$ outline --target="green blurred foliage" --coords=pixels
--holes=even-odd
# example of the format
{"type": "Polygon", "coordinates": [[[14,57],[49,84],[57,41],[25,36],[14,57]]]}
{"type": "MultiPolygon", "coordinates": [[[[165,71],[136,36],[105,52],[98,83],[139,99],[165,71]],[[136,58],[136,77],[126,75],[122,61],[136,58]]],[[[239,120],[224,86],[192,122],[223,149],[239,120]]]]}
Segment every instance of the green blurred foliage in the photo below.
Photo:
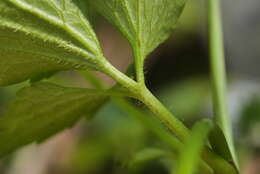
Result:
{"type": "Polygon", "coordinates": [[[161,100],[163,104],[164,104],[174,113],[181,119],[186,121],[187,122],[191,121],[196,120],[205,116],[205,111],[206,105],[208,102],[210,98],[210,87],[209,80],[205,78],[199,78],[195,77],[197,78],[193,78],[182,81],[178,83],[169,84],[165,87],[159,92],[159,97],[161,100]]]}
{"type": "Polygon", "coordinates": [[[252,96],[254,97],[246,104],[242,110],[240,121],[240,127],[241,131],[245,137],[247,135],[255,128],[253,127],[259,126],[260,122],[260,97],[256,96],[252,96]]]}

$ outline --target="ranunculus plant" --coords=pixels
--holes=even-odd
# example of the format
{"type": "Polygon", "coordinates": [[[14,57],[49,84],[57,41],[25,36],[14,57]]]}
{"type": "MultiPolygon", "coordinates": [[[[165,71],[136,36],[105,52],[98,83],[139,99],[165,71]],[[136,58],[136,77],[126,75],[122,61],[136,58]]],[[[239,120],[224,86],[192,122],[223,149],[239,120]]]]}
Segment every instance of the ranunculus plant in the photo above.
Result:
{"type": "MultiPolygon", "coordinates": [[[[131,113],[142,116],[141,112],[127,98],[132,98],[141,102],[151,111],[158,122],[166,128],[164,142],[169,143],[179,156],[179,166],[172,173],[185,174],[191,174],[198,170],[202,173],[233,174],[239,173],[239,168],[233,143],[231,130],[228,116],[225,89],[225,70],[219,4],[219,0],[208,0],[210,58],[211,62],[215,116],[214,120],[200,121],[190,130],[158,100],[145,85],[144,63],[151,52],[171,36],[177,24],[179,18],[185,6],[186,0],[0,0],[0,86],[7,86],[29,80],[30,85],[21,89],[14,100],[0,118],[0,158],[27,144],[34,142],[40,143],[54,134],[74,125],[82,116],[92,117],[110,97],[131,113]],[[103,54],[102,47],[88,18],[90,10],[96,11],[116,27],[129,42],[132,47],[135,73],[133,77],[120,71],[111,64],[103,54]],[[102,85],[96,85],[97,89],[74,88],[65,87],[51,83],[43,82],[42,79],[47,78],[58,72],[67,70],[84,71],[92,70],[102,72],[113,78],[118,84],[109,89],[102,85]]],[[[143,123],[150,122],[144,117],[143,123]]],[[[151,129],[156,132],[156,126],[151,129]]]]}

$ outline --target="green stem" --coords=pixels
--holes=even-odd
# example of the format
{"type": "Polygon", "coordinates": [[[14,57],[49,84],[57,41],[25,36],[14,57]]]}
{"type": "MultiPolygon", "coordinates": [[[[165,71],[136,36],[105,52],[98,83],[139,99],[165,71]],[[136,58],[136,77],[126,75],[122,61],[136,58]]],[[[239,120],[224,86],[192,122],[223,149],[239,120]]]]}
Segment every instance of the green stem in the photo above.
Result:
{"type": "Polygon", "coordinates": [[[100,63],[100,67],[103,71],[105,73],[111,77],[120,84],[131,92],[131,93],[136,94],[137,94],[137,92],[140,87],[140,86],[137,82],[130,78],[128,76],[121,72],[107,61],[103,61],[100,63]]]}
{"type": "MultiPolygon", "coordinates": [[[[183,142],[189,137],[190,133],[189,129],[170,112],[161,103],[147,88],[140,90],[139,98],[155,115],[164,125],[171,132],[175,135],[183,142]]],[[[236,174],[237,172],[235,168],[230,164],[222,158],[214,153],[212,150],[207,147],[206,147],[203,152],[202,158],[209,164],[216,173],[217,174],[236,174]]]]}
{"type": "Polygon", "coordinates": [[[219,8],[219,0],[209,0],[209,36],[210,54],[211,76],[212,74],[213,91],[214,113],[219,122],[222,124],[224,129],[229,129],[229,120],[227,116],[227,112],[226,91],[226,72],[225,67],[224,48],[223,44],[222,33],[219,8]]]}
{"type": "Polygon", "coordinates": [[[207,163],[215,172],[215,174],[237,174],[237,170],[235,169],[233,165],[232,165],[224,159],[218,155],[213,152],[212,150],[207,147],[206,147],[202,153],[202,157],[207,163]]]}
{"type": "MultiPolygon", "coordinates": [[[[145,86],[144,84],[140,84],[130,78],[118,70],[112,65],[108,62],[104,62],[103,67],[102,67],[104,71],[113,78],[124,87],[128,89],[132,94],[137,99],[143,102],[155,115],[170,132],[177,136],[179,140],[184,141],[188,138],[190,133],[189,129],[170,112],[145,86]]],[[[221,157],[217,155],[208,148],[205,149],[203,153],[203,158],[212,168],[217,174],[236,174],[237,172],[235,168],[221,157]]]]}
{"type": "Polygon", "coordinates": [[[164,106],[145,86],[143,89],[142,87],[139,91],[138,99],[142,101],[158,118],[166,127],[182,141],[186,140],[188,138],[189,134],[189,129],[180,121],[167,109],[164,106]]]}
{"type": "Polygon", "coordinates": [[[134,50],[135,50],[134,52],[135,56],[134,54],[135,59],[135,63],[136,75],[136,79],[139,84],[145,85],[144,69],[143,71],[144,67],[144,58],[140,50],[139,48],[138,50],[137,46],[134,50]]]}
{"type": "MultiPolygon", "coordinates": [[[[114,98],[114,102],[131,116],[138,120],[145,126],[150,130],[163,142],[171,148],[174,154],[181,153],[181,148],[183,145],[179,140],[168,131],[167,131],[162,127],[160,123],[150,117],[151,116],[153,116],[150,114],[145,112],[139,108],[138,108],[132,104],[122,98],[114,98]]],[[[199,171],[204,174],[213,174],[213,169],[208,166],[202,159],[200,162],[199,171]]]]}
{"type": "Polygon", "coordinates": [[[225,63],[223,35],[221,18],[220,1],[218,0],[209,0],[209,4],[208,8],[209,12],[209,36],[210,54],[211,74],[212,78],[213,94],[213,103],[215,119],[222,129],[226,139],[230,147],[231,154],[237,167],[239,166],[236,160],[236,157],[232,135],[232,131],[228,111],[228,107],[226,95],[226,72],[225,63]]]}

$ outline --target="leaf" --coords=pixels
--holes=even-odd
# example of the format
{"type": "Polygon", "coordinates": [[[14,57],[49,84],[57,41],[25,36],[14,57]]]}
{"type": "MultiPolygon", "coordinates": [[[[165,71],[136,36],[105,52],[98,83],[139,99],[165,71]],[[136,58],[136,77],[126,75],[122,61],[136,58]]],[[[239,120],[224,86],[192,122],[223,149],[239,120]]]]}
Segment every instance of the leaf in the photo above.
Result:
{"type": "Polygon", "coordinates": [[[79,9],[71,0],[44,0],[40,1],[36,0],[8,0],[20,8],[31,13],[48,22],[61,28],[84,45],[88,50],[94,54],[98,55],[101,53],[101,49],[99,43],[93,30],[91,26],[79,9]]]}
{"type": "Polygon", "coordinates": [[[40,142],[60,131],[66,128],[70,127],[84,115],[88,115],[89,119],[105,101],[108,95],[104,92],[95,90],[74,88],[68,88],[59,86],[49,83],[36,83],[31,86],[24,88],[18,92],[17,97],[13,103],[9,107],[3,116],[0,117],[0,158],[22,146],[34,142],[40,142]]]}
{"type": "Polygon", "coordinates": [[[85,68],[99,69],[99,64],[103,59],[102,52],[95,34],[85,16],[72,1],[68,0],[59,1],[53,0],[45,1],[27,0],[1,0],[0,5],[0,85],[8,85],[20,82],[28,79],[35,78],[58,71],[72,69],[87,69],[85,68]]]}
{"type": "Polygon", "coordinates": [[[119,29],[130,42],[136,54],[138,54],[139,59],[143,59],[160,44],[166,40],[171,34],[176,25],[178,19],[183,9],[186,0],[104,0],[89,0],[96,8],[99,13],[100,13],[112,23],[118,27],[119,29]]]}
{"type": "Polygon", "coordinates": [[[212,127],[212,123],[211,122],[207,120],[208,121],[203,121],[196,124],[195,125],[192,130],[190,137],[185,143],[182,148],[183,149],[179,159],[179,166],[176,173],[179,174],[193,174],[195,173],[197,168],[200,161],[200,156],[202,152],[203,148],[206,143],[207,137],[212,127]]]}
{"type": "Polygon", "coordinates": [[[232,163],[233,162],[233,158],[228,144],[227,139],[226,139],[224,134],[220,127],[216,124],[214,128],[211,132],[209,137],[210,143],[214,152],[215,152],[221,156],[228,161],[232,163]]]}
{"type": "Polygon", "coordinates": [[[76,51],[70,50],[66,50],[66,48],[62,48],[57,45],[50,42],[43,42],[42,40],[35,38],[28,38],[25,34],[18,31],[15,33],[7,29],[2,28],[0,31],[0,86],[8,85],[17,83],[29,79],[35,79],[41,76],[59,71],[63,71],[73,69],[83,69],[94,66],[87,62],[82,55],[78,55],[76,51]]]}

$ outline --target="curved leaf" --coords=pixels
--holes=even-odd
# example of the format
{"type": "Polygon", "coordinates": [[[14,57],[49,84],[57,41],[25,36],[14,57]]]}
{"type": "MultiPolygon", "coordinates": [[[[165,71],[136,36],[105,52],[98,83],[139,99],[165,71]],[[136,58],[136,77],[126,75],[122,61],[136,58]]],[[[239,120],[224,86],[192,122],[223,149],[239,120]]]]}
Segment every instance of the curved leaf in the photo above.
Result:
{"type": "Polygon", "coordinates": [[[107,99],[107,94],[101,91],[87,89],[69,88],[59,86],[49,83],[35,83],[30,87],[26,87],[19,91],[15,100],[9,107],[3,116],[0,117],[0,158],[7,154],[24,145],[34,142],[39,142],[66,128],[70,127],[84,115],[88,115],[88,118],[92,116],[97,110],[107,99]]]}
{"type": "Polygon", "coordinates": [[[102,52],[95,34],[83,13],[78,9],[77,4],[69,0],[58,1],[54,0],[46,1],[39,1],[33,0],[29,1],[17,0],[1,0],[0,5],[0,85],[8,85],[20,82],[28,79],[35,78],[58,71],[72,69],[87,69],[85,68],[99,69],[98,63],[102,58],[102,52]]]}
{"type": "Polygon", "coordinates": [[[17,7],[22,9],[48,22],[61,28],[75,38],[80,42],[91,52],[96,55],[99,55],[101,52],[100,46],[95,34],[91,26],[82,13],[75,3],[78,1],[73,2],[70,0],[40,0],[42,1],[34,0],[8,0],[11,2],[17,6],[17,7]]]}
{"type": "Polygon", "coordinates": [[[183,9],[186,0],[104,0],[90,0],[90,1],[102,15],[108,19],[111,23],[115,24],[124,35],[130,42],[136,54],[138,54],[140,59],[143,59],[161,43],[165,41],[171,34],[176,25],[178,19],[183,9]]]}
{"type": "Polygon", "coordinates": [[[17,31],[13,32],[6,28],[0,28],[0,86],[8,85],[21,82],[28,79],[34,79],[44,75],[60,71],[75,69],[95,68],[95,65],[85,60],[83,54],[80,55],[76,50],[59,47],[57,44],[47,41],[42,41],[41,39],[28,37],[25,33],[17,31]]]}

